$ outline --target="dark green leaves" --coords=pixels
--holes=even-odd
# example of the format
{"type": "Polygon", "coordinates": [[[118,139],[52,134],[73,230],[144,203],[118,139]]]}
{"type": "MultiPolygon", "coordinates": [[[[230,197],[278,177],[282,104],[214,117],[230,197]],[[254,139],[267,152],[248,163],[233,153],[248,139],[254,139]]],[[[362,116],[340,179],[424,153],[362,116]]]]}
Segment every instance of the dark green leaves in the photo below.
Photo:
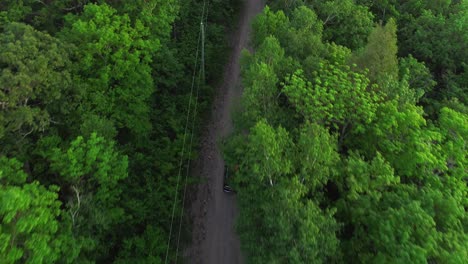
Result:
{"type": "Polygon", "coordinates": [[[69,93],[71,82],[69,55],[68,51],[69,47],[47,34],[39,32],[27,25],[12,22],[5,27],[5,32],[0,37],[0,139],[4,137],[12,139],[13,135],[20,141],[32,133],[46,130],[50,123],[59,120],[58,114],[62,114],[68,110],[60,106],[59,99],[64,106],[68,105],[64,96],[69,93]]]}

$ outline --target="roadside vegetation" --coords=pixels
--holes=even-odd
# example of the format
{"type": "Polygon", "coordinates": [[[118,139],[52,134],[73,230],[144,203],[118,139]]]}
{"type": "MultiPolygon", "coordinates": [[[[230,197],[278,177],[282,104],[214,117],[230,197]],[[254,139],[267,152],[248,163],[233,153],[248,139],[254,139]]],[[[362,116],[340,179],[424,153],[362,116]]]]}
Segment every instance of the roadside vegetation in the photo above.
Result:
{"type": "MultiPolygon", "coordinates": [[[[82,0],[47,1],[25,0],[1,0],[0,5],[0,263],[162,263],[165,258],[186,116],[203,4],[202,0],[146,0],[126,1],[82,0]]],[[[200,88],[199,113],[207,110],[227,55],[226,33],[233,21],[238,0],[212,1],[206,4],[210,11],[206,24],[206,84],[200,88]]],[[[170,247],[168,261],[173,259],[176,237],[170,247]]],[[[181,210],[179,197],[175,211],[177,220],[181,210]]],[[[198,117],[195,134],[199,134],[198,117]]],[[[192,158],[195,154],[191,153],[183,158],[192,158]]]]}
{"type": "Polygon", "coordinates": [[[269,6],[254,20],[252,42],[254,53],[244,52],[242,65],[243,95],[241,108],[237,114],[236,132],[224,146],[225,157],[231,172],[231,185],[236,190],[240,209],[237,225],[242,247],[249,263],[466,263],[468,256],[468,174],[467,167],[468,113],[467,109],[468,65],[468,1],[429,1],[306,0],[300,1],[276,0],[267,2],[269,6]]]}

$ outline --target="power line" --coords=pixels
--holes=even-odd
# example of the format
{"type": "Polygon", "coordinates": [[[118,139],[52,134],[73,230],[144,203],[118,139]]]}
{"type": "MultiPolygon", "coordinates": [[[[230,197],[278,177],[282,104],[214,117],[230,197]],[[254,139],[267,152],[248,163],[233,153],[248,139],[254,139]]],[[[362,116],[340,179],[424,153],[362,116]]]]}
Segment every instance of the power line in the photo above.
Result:
{"type": "MultiPolygon", "coordinates": [[[[192,77],[192,81],[189,99],[187,114],[184,131],[182,150],[180,158],[179,165],[176,187],[174,195],[174,200],[172,209],[170,230],[168,239],[165,259],[165,263],[167,264],[169,255],[170,243],[172,235],[173,225],[175,212],[175,208],[177,203],[177,197],[183,161],[184,158],[186,141],[188,125],[191,109],[192,99],[193,95],[193,91],[195,80],[195,75],[197,70],[198,62],[198,58],[200,46],[200,41],[202,33],[201,30],[198,35],[197,48],[196,53],[193,73],[192,77]]],[[[205,11],[206,1],[204,0],[202,12],[201,20],[202,22],[205,15],[205,11]]],[[[191,148],[193,137],[193,123],[192,125],[190,149],[191,152],[191,148]]],[[[185,197],[186,184],[187,180],[185,180],[184,195],[184,201],[185,197]]],[[[197,89],[197,97],[196,104],[198,104],[198,86],[197,89]]],[[[177,252],[179,246],[179,239],[178,237],[177,245],[177,252]]],[[[179,238],[180,236],[180,226],[179,228],[179,238]]],[[[194,111],[194,115],[197,113],[194,111]]],[[[176,258],[178,256],[176,252],[176,258]]],[[[195,107],[195,111],[196,111],[196,105],[195,107]]]]}
{"type": "MultiPolygon", "coordinates": [[[[201,39],[202,43],[201,53],[202,51],[201,61],[202,61],[200,70],[199,71],[198,83],[197,86],[195,100],[195,104],[193,114],[191,132],[192,130],[189,147],[189,153],[191,153],[193,142],[194,130],[197,111],[199,92],[200,82],[204,83],[205,79],[204,61],[205,33],[205,26],[202,21],[200,24],[201,27],[202,37],[201,39]]],[[[187,184],[188,175],[190,170],[190,165],[191,161],[188,158],[187,162],[185,179],[183,196],[182,203],[181,212],[179,222],[179,230],[177,243],[176,254],[176,264],[177,262],[178,254],[182,225],[182,221],[185,203],[187,184]]]]}

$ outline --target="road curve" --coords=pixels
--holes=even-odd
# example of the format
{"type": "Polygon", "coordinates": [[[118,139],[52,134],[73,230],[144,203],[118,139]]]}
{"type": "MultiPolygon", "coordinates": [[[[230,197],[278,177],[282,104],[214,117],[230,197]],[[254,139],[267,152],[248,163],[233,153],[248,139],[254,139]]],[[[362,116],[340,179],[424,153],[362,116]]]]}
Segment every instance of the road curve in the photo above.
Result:
{"type": "Polygon", "coordinates": [[[192,243],[184,253],[186,263],[203,264],[238,264],[245,263],[240,248],[239,238],[234,229],[234,225],[238,211],[235,195],[222,192],[224,163],[221,152],[218,147],[218,142],[233,131],[233,126],[231,116],[232,106],[239,101],[242,93],[240,82],[240,66],[239,62],[242,49],[248,48],[251,23],[254,16],[262,11],[264,4],[264,0],[244,0],[237,30],[231,35],[231,42],[232,52],[229,60],[225,67],[222,85],[218,88],[213,105],[210,120],[206,127],[202,136],[200,155],[194,166],[194,174],[200,177],[202,182],[196,187],[196,194],[191,204],[190,215],[192,222],[192,243]]]}

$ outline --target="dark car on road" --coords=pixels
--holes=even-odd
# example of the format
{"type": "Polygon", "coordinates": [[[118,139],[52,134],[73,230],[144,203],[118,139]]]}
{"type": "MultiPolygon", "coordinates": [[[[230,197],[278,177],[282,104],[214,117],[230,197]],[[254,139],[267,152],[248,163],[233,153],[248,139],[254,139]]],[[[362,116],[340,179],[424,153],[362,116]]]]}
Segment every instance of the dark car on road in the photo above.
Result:
{"type": "Polygon", "coordinates": [[[224,176],[223,191],[226,193],[235,193],[235,192],[231,186],[229,184],[229,171],[227,166],[225,164],[224,169],[224,176]]]}

